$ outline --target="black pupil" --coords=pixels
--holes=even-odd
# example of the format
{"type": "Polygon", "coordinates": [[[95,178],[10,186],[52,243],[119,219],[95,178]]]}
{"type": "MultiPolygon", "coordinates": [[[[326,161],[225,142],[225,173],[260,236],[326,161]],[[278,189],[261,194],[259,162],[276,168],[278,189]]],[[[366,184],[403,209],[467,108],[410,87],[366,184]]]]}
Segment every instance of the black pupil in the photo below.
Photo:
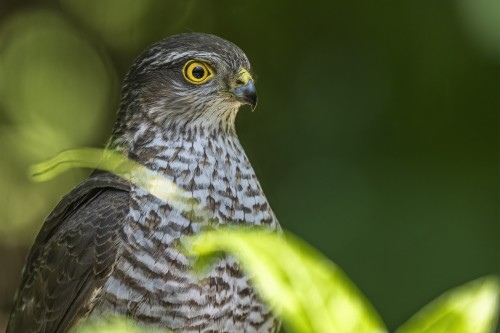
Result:
{"type": "Polygon", "coordinates": [[[205,72],[204,68],[200,66],[196,66],[193,70],[192,68],[192,76],[197,79],[200,79],[204,77],[205,73],[205,72]]]}

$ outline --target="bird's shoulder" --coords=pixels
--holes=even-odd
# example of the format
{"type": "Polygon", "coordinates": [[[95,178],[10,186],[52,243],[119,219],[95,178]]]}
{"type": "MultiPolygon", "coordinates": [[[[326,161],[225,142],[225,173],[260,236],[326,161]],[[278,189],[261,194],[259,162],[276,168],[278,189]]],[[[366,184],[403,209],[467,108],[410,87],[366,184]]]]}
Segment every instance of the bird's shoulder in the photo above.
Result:
{"type": "Polygon", "coordinates": [[[88,309],[92,295],[104,282],[116,260],[119,230],[129,210],[130,184],[113,174],[98,171],[64,197],[45,221],[29,253],[6,332],[66,332],[88,309]]]}

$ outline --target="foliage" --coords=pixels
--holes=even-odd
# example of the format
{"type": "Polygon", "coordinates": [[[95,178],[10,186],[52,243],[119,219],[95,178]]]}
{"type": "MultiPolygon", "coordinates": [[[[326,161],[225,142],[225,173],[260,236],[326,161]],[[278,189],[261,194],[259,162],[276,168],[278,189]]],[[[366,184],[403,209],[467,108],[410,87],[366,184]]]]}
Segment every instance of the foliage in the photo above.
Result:
{"type": "Polygon", "coordinates": [[[498,319],[499,303],[499,278],[492,276],[476,280],[447,292],[429,304],[398,329],[396,333],[444,333],[448,332],[469,333],[492,332],[498,319]]]}
{"type": "Polygon", "coordinates": [[[286,233],[286,241],[279,235],[261,230],[235,230],[212,231],[193,237],[192,242],[192,254],[203,256],[213,254],[219,251],[226,251],[236,256],[243,262],[243,266],[253,278],[255,284],[262,294],[283,318],[285,327],[289,332],[342,332],[377,333],[386,331],[382,322],[374,310],[355,286],[338,267],[304,242],[290,234],[286,233]]]}
{"type": "MultiPolygon", "coordinates": [[[[337,266],[303,241],[287,232],[284,237],[261,229],[226,228],[210,231],[185,239],[181,243],[189,254],[198,259],[199,269],[206,268],[212,257],[221,251],[230,253],[241,261],[242,266],[253,279],[256,288],[282,318],[288,332],[349,333],[381,333],[387,330],[376,312],[356,287],[337,266]]],[[[439,333],[443,332],[464,333],[492,333],[497,320],[500,284],[497,277],[486,277],[472,282],[446,293],[426,307],[398,329],[396,333],[439,333]]],[[[116,152],[93,149],[79,149],[65,152],[46,162],[34,166],[31,170],[34,180],[47,180],[72,167],[84,167],[99,168],[115,173],[144,188],[162,200],[173,200],[180,205],[185,205],[189,195],[169,180],[116,152]]],[[[133,332],[139,332],[138,328],[125,321],[114,319],[105,323],[92,321],[83,325],[78,332],[119,332],[126,328],[133,332]]],[[[195,205],[201,215],[205,208],[195,205]]]]}
{"type": "Polygon", "coordinates": [[[3,267],[8,267],[0,282],[1,317],[7,318],[24,256],[21,252],[30,246],[44,219],[62,196],[88,175],[84,170],[67,173],[51,183],[33,184],[25,176],[27,166],[71,147],[89,146],[103,147],[108,139],[118,107],[121,83],[134,58],[148,45],[174,33],[194,31],[213,33],[232,41],[248,54],[258,81],[259,107],[255,113],[239,112],[237,119],[238,135],[274,210],[286,227],[310,241],[342,266],[374,303],[392,332],[410,312],[432,298],[434,292],[487,273],[500,274],[499,158],[500,88],[500,0],[418,1],[323,1],[307,6],[301,1],[91,0],[57,0],[35,1],[1,0],[0,7],[0,245],[3,267]]]}
{"type": "MultiPolygon", "coordinates": [[[[206,255],[221,250],[229,252],[241,260],[245,269],[254,277],[255,285],[281,315],[289,332],[336,332],[341,333],[384,332],[384,327],[378,316],[354,285],[337,266],[295,236],[286,233],[286,241],[278,235],[258,231],[218,230],[195,236],[192,251],[198,255],[206,255]]],[[[396,333],[484,333],[493,332],[497,320],[500,283],[497,277],[487,277],[469,283],[444,294],[421,311],[398,329],[396,333]]]]}
{"type": "Polygon", "coordinates": [[[135,323],[127,318],[115,316],[110,316],[104,319],[98,319],[94,318],[86,320],[78,325],[75,329],[72,330],[72,333],[139,333],[165,333],[165,331],[161,331],[157,330],[141,328],[135,323]]]}

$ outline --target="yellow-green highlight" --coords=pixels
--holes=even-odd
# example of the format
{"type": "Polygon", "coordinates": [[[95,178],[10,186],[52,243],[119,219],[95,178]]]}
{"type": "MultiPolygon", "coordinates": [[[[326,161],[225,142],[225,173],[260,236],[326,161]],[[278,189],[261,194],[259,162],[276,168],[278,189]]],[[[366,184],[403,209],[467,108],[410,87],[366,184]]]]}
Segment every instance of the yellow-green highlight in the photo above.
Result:
{"type": "Polygon", "coordinates": [[[415,315],[406,323],[399,328],[395,333],[491,333],[495,331],[495,327],[498,319],[499,305],[500,279],[494,275],[489,277],[481,278],[451,290],[445,293],[425,307],[415,315]]]}
{"type": "MultiPolygon", "coordinates": [[[[288,235],[288,241],[284,241],[281,236],[260,230],[222,230],[205,233],[182,243],[191,249],[193,255],[205,255],[218,251],[229,251],[242,261],[245,269],[254,277],[256,285],[263,295],[282,316],[286,327],[292,332],[325,332],[380,333],[386,331],[382,322],[361,294],[340,269],[317,252],[295,237],[288,235]]],[[[95,168],[112,172],[142,187],[160,199],[173,203],[184,210],[187,204],[199,215],[204,216],[205,208],[190,201],[190,193],[181,189],[170,180],[125,157],[120,153],[115,151],[86,148],[63,152],[50,160],[30,167],[30,174],[35,181],[46,181],[69,169],[76,168],[95,168]]]]}
{"type": "MultiPolygon", "coordinates": [[[[181,244],[187,253],[197,259],[198,266],[207,265],[212,257],[221,252],[227,252],[240,260],[243,268],[251,276],[256,287],[282,319],[287,332],[306,333],[380,333],[388,332],[376,311],[342,270],[312,247],[292,234],[279,235],[260,228],[237,228],[225,227],[182,239],[181,244]]],[[[500,284],[498,277],[487,277],[472,282],[446,293],[426,307],[398,329],[396,333],[493,333],[498,317],[500,284]]],[[[143,188],[158,198],[169,202],[181,209],[189,209],[206,220],[211,213],[191,198],[191,194],[179,187],[169,179],[126,157],[121,152],[89,148],[65,151],[50,160],[30,167],[30,174],[34,181],[46,181],[69,169],[76,168],[93,168],[109,171],[143,188]]],[[[113,332],[113,328],[91,329],[95,332],[113,332]]],[[[118,329],[127,323],[119,320],[113,324],[118,329]]]]}
{"type": "Polygon", "coordinates": [[[290,234],[286,233],[286,240],[277,234],[255,230],[222,229],[207,232],[192,238],[191,253],[200,256],[209,255],[218,251],[227,251],[243,262],[243,267],[252,277],[257,288],[283,319],[287,332],[316,333],[377,333],[386,332],[386,328],[373,308],[341,269],[303,241],[290,234]]]}
{"type": "Polygon", "coordinates": [[[98,319],[91,319],[85,320],[77,325],[70,333],[167,333],[171,331],[166,330],[150,329],[146,329],[138,325],[133,321],[124,317],[116,316],[110,316],[105,319],[100,320],[98,319]]]}
{"type": "Polygon", "coordinates": [[[83,168],[98,169],[111,172],[146,190],[152,195],[175,206],[180,209],[196,215],[197,219],[202,220],[206,220],[213,215],[210,211],[201,206],[197,200],[192,198],[191,193],[182,189],[172,181],[166,177],[158,173],[148,169],[147,167],[125,157],[122,153],[111,150],[105,150],[94,148],[83,148],[63,152],[49,160],[32,166],[29,170],[31,178],[35,181],[46,181],[54,177],[63,172],[73,168],[83,168]]]}

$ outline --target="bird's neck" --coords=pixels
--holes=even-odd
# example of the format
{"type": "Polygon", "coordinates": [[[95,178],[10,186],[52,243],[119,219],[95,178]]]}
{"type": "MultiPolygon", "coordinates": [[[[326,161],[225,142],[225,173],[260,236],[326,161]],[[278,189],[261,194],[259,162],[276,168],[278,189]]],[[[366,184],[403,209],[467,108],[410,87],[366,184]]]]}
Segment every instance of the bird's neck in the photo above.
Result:
{"type": "Polygon", "coordinates": [[[165,128],[144,125],[139,128],[124,141],[117,141],[116,148],[126,154],[130,158],[146,166],[151,170],[161,172],[166,163],[172,167],[178,161],[185,161],[192,165],[202,163],[207,156],[214,157],[214,163],[231,155],[232,162],[241,165],[250,165],[234,129],[234,124],[225,126],[203,126],[203,124],[186,124],[181,122],[170,124],[165,128]]]}
{"type": "MultiPolygon", "coordinates": [[[[236,135],[229,135],[223,132],[208,131],[202,127],[178,129],[160,133],[150,133],[146,132],[137,135],[128,149],[129,156],[140,163],[166,177],[186,192],[189,198],[195,199],[205,211],[209,211],[219,223],[229,223],[233,222],[258,225],[268,225],[276,229],[276,221],[267,201],[253,169],[236,135]]],[[[138,188],[134,195],[145,200],[146,193],[138,188]]]]}
{"type": "Polygon", "coordinates": [[[110,143],[110,147],[128,151],[133,153],[136,147],[144,146],[144,142],[160,138],[165,142],[182,140],[187,141],[195,141],[197,136],[205,136],[215,138],[220,138],[224,137],[237,139],[235,127],[235,119],[241,104],[227,105],[212,105],[208,110],[199,110],[181,111],[170,108],[160,103],[146,107],[141,102],[140,96],[124,96],[118,112],[118,116],[110,143]]]}

